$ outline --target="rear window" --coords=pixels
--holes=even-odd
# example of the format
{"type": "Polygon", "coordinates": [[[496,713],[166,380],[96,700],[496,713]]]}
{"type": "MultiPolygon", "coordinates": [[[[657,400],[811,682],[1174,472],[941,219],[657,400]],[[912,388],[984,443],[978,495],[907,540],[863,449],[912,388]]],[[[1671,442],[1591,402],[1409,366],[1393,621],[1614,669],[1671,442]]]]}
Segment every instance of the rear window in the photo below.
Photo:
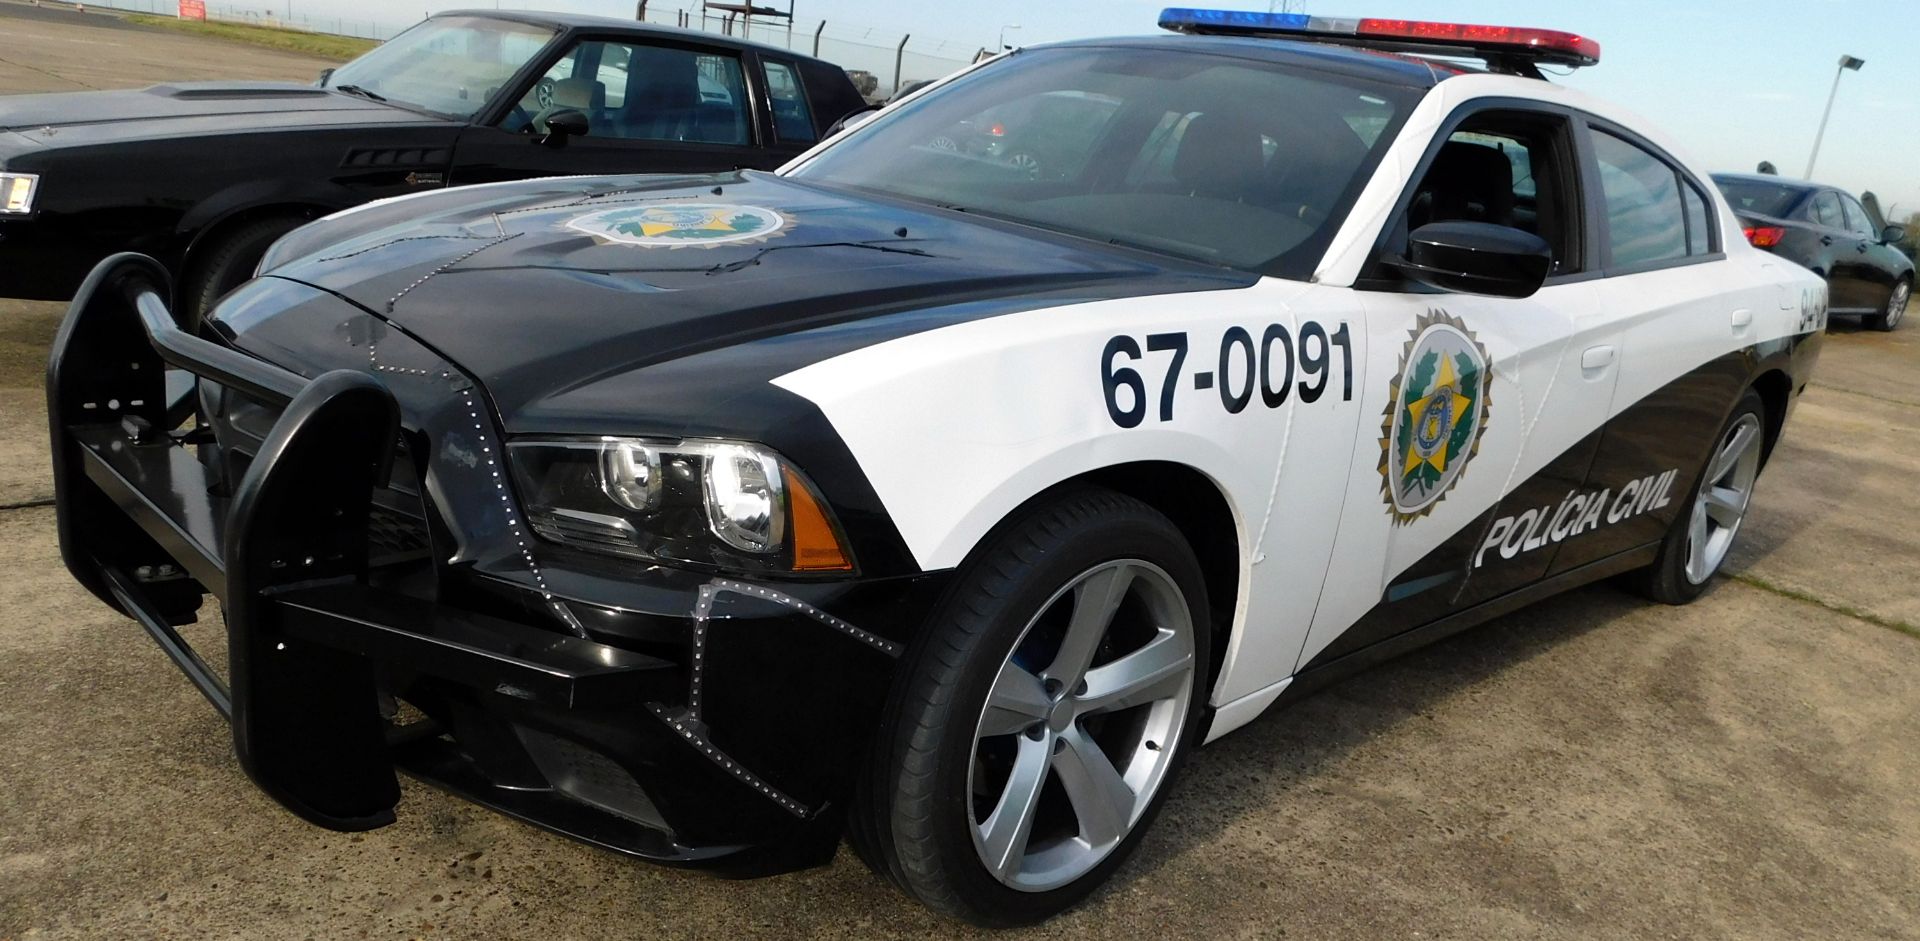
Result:
{"type": "Polygon", "coordinates": [[[1770,182],[1716,177],[1714,181],[1735,211],[1777,217],[1786,217],[1808,192],[1805,188],[1770,182]]]}
{"type": "Polygon", "coordinates": [[[1608,242],[1612,266],[1627,267],[1687,257],[1688,253],[1686,214],[1676,173],[1669,165],[1641,147],[1604,132],[1594,132],[1593,140],[1608,217],[1608,242]]]}
{"type": "Polygon", "coordinates": [[[1275,64],[1180,50],[1081,47],[1022,52],[955,80],[875,120],[793,173],[799,179],[863,189],[1219,265],[1295,279],[1308,277],[1365,179],[1398,129],[1419,91],[1275,64]]]}

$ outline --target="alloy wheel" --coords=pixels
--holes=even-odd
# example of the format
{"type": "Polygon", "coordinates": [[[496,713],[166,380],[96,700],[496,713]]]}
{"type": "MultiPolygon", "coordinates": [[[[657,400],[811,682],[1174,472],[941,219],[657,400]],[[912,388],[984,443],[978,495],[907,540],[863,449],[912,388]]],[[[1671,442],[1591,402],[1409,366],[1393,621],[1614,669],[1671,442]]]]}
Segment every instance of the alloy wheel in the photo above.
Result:
{"type": "Polygon", "coordinates": [[[1188,715],[1196,669],[1193,619],[1183,594],[1166,571],[1141,559],[1108,561],[1081,574],[1051,597],[1024,629],[993,684],[976,729],[968,777],[974,843],[983,864],[998,881],[1017,890],[1039,892],[1064,886],[1092,870],[1122,842],[1150,805],[1171,764],[1188,715]]]}
{"type": "Polygon", "coordinates": [[[1712,457],[1692,508],[1688,539],[1686,578],[1695,585],[1703,584],[1717,571],[1726,558],[1749,505],[1760,466],[1762,434],[1758,415],[1747,411],[1733,424],[1712,457]]]}
{"type": "Polygon", "coordinates": [[[1897,283],[1891,296],[1885,314],[1887,329],[1891,330],[1898,325],[1903,318],[1910,301],[1910,286],[1905,280],[1897,283]]]}

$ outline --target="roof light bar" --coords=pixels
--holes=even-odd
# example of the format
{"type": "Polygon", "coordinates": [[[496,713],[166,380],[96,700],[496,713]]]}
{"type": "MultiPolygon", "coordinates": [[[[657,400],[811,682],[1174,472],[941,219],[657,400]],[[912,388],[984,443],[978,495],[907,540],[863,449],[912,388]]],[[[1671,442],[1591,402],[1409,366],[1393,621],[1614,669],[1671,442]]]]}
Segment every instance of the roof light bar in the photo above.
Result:
{"type": "Polygon", "coordinates": [[[1600,44],[1590,38],[1555,30],[1376,18],[1344,18],[1260,12],[1182,8],[1167,8],[1159,18],[1161,28],[1184,33],[1283,36],[1407,52],[1463,56],[1485,59],[1497,67],[1518,62],[1555,64],[1572,67],[1591,66],[1600,62],[1600,44]]]}

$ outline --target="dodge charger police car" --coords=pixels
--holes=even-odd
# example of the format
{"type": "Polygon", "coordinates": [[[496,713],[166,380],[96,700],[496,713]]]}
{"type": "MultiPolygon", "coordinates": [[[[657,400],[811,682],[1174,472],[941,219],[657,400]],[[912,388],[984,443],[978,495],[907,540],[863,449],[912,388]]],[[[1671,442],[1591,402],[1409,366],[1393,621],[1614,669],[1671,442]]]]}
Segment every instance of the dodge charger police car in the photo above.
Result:
{"type": "Polygon", "coordinates": [[[535,180],[428,193],[346,211],[288,235],[194,336],[174,326],[162,266],[122,255],[96,269],[62,327],[48,378],[62,549],[74,577],[143,626],[232,724],[238,759],[258,786],[304,820],[342,831],[393,821],[399,770],[526,821],[644,860],[754,874],[824,862],[844,834],[874,868],[935,909],[986,924],[1030,923],[1070,906],[1108,878],[1139,840],[1192,749],[1338,677],[1569,587],[1618,575],[1667,604],[1696,599],[1730,552],[1762,468],[1817,357],[1827,298],[1814,275],[1751,247],[1705,172],[1627,111],[1543,81],[1538,67],[1597,63],[1597,43],[1555,31],[1170,9],[1162,23],[1182,35],[1068,43],[1011,53],[923,91],[773,173],[535,180]],[[1112,101],[1044,175],[990,153],[933,145],[1015,104],[1065,95],[1112,101]],[[221,678],[175,629],[214,606],[225,611],[229,671],[221,678]],[[165,370],[198,376],[197,421],[166,427],[165,370]]]}

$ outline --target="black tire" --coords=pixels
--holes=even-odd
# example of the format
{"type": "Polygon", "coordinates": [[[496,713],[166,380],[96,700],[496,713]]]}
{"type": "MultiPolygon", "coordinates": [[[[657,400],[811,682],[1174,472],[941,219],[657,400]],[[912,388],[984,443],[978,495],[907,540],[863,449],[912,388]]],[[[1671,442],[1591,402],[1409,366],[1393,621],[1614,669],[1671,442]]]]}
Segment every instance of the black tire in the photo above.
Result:
{"type": "Polygon", "coordinates": [[[200,249],[190,267],[189,276],[181,292],[181,303],[176,313],[182,329],[196,333],[207,314],[221,297],[251,278],[261,258],[274,241],[308,221],[305,217],[287,215],[261,218],[216,235],[212,243],[200,249]]]}
{"type": "MultiPolygon", "coordinates": [[[[1661,544],[1655,562],[1643,569],[1628,574],[1624,579],[1625,585],[1653,601],[1675,606],[1689,604],[1704,594],[1718,574],[1718,567],[1704,580],[1697,583],[1688,577],[1686,571],[1690,547],[1689,526],[1693,507],[1707,482],[1703,468],[1661,544]]],[[[1711,463],[1721,443],[1745,415],[1757,416],[1761,429],[1767,427],[1766,405],[1756,390],[1748,389],[1714,439],[1714,447],[1709,449],[1707,461],[1711,463]]]]}
{"type": "Polygon", "coordinates": [[[849,840],[864,861],[935,911],[986,927],[1008,927],[1036,923],[1076,904],[1099,887],[1129,855],[1157,813],[1204,725],[1211,623],[1200,564],[1178,529],[1164,516],[1142,502],[1108,490],[1089,488],[1066,492],[1037,504],[1002,526],[957,572],[953,587],[937,607],[902,664],[877,739],[857,780],[849,822],[849,840]],[[1159,567],[1177,588],[1191,615],[1194,671],[1185,718],[1159,786],[1132,827],[1103,860],[1075,880],[1050,891],[1021,891],[1001,883],[985,867],[974,844],[968,785],[976,730],[990,687],[1029,623],[1061,588],[1097,566],[1122,559],[1141,559],[1159,567]]]}
{"type": "Polygon", "coordinates": [[[1864,325],[1871,329],[1883,332],[1889,332],[1896,329],[1903,320],[1906,310],[1911,304],[1910,296],[1912,284],[1910,279],[1901,278],[1891,291],[1886,305],[1880,313],[1863,319],[1864,325]],[[1897,302],[1900,310],[1894,310],[1897,302]]]}

